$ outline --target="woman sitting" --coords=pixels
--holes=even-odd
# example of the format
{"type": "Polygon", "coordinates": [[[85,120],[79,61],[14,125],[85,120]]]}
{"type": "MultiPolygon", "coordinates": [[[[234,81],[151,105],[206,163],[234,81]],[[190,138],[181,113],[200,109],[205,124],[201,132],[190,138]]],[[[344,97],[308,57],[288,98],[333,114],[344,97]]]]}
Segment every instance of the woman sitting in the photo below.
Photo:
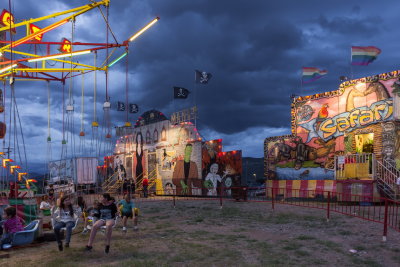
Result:
{"type": "Polygon", "coordinates": [[[75,225],[75,221],[78,215],[74,212],[70,197],[68,196],[63,196],[60,200],[59,206],[53,214],[53,218],[55,219],[54,230],[59,251],[63,251],[63,245],[61,239],[61,232],[60,234],[61,228],[66,228],[65,247],[69,247],[70,242],[72,233],[72,229],[75,225]]]}
{"type": "Polygon", "coordinates": [[[92,247],[96,234],[100,227],[106,226],[106,240],[105,253],[109,253],[112,230],[113,225],[114,225],[117,212],[117,208],[112,197],[107,193],[105,193],[100,204],[99,203],[100,218],[94,225],[92,230],[90,236],[88,243],[86,247],[86,251],[91,251],[92,247]]]}

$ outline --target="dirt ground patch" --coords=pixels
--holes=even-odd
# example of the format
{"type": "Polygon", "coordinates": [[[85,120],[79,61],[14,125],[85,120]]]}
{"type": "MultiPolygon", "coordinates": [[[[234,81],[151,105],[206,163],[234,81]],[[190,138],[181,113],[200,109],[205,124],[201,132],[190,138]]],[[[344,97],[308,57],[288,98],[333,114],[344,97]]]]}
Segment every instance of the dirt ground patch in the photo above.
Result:
{"type": "Polygon", "coordinates": [[[389,231],[387,243],[381,242],[383,225],[339,214],[331,214],[331,220],[327,223],[324,210],[312,209],[278,204],[273,212],[270,203],[226,202],[221,210],[218,201],[186,201],[178,201],[174,209],[171,201],[143,202],[138,204],[141,211],[139,223],[140,230],[134,233],[129,226],[127,234],[121,232],[120,224],[114,230],[110,254],[104,254],[104,235],[99,232],[92,252],[83,252],[88,236],[79,233],[83,226],[78,226],[72,238],[71,247],[61,252],[57,251],[56,242],[47,242],[34,247],[21,248],[6,252],[0,252],[0,256],[8,253],[10,257],[6,259],[0,259],[0,266],[165,266],[315,266],[400,266],[400,233],[389,231]]]}

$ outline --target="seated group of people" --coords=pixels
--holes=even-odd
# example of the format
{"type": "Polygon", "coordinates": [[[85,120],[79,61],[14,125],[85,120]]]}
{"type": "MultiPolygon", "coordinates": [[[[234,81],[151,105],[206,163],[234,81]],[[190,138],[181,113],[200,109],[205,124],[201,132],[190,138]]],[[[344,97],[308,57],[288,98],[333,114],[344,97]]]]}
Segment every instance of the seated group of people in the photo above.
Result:
{"type": "MultiPolygon", "coordinates": [[[[115,200],[109,193],[104,193],[100,201],[95,200],[93,207],[87,208],[83,197],[78,197],[78,208],[73,207],[73,198],[68,195],[61,195],[54,205],[54,198],[51,196],[43,196],[40,208],[43,218],[50,216],[54,224],[52,226],[58,246],[59,251],[63,251],[64,247],[69,248],[73,229],[78,221],[78,218],[82,218],[84,222],[84,228],[82,233],[86,233],[91,230],[90,236],[85,250],[88,251],[92,250],[93,243],[98,230],[105,225],[106,233],[106,241],[105,252],[109,253],[112,231],[112,229],[116,221],[118,214],[122,217],[123,225],[122,231],[127,232],[126,226],[128,218],[133,218],[134,222],[134,230],[137,230],[137,225],[138,209],[134,207],[134,203],[131,199],[130,194],[125,195],[124,199],[119,202],[117,207],[115,200]],[[61,231],[64,227],[66,232],[64,245],[61,239],[61,231]],[[92,223],[92,227],[88,226],[92,223]]],[[[1,249],[4,244],[10,243],[15,233],[24,230],[23,226],[24,224],[23,220],[17,216],[15,207],[11,206],[4,209],[4,220],[0,228],[1,242],[1,249]]]]}

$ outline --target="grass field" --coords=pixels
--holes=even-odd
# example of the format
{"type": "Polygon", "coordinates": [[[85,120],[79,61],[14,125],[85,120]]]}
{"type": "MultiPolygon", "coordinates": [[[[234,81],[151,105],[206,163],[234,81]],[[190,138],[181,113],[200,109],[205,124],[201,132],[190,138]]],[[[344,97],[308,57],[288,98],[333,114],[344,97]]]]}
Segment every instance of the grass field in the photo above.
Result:
{"type": "MultiPolygon", "coordinates": [[[[381,242],[383,225],[333,213],[330,221],[326,223],[324,211],[277,204],[274,212],[271,208],[271,204],[266,203],[226,202],[221,210],[217,201],[178,201],[175,209],[170,201],[149,202],[139,203],[141,212],[138,232],[134,232],[130,226],[126,234],[121,232],[121,224],[114,229],[110,254],[104,254],[104,234],[98,233],[92,253],[83,250],[89,236],[80,234],[81,226],[77,227],[77,233],[73,235],[70,248],[59,253],[55,242],[43,243],[33,247],[21,248],[6,252],[0,252],[0,256],[8,253],[10,258],[0,259],[0,266],[149,266],[328,266],[400,266],[400,233],[390,231],[387,243],[381,242]]],[[[132,227],[132,221],[128,222],[132,227]]]]}

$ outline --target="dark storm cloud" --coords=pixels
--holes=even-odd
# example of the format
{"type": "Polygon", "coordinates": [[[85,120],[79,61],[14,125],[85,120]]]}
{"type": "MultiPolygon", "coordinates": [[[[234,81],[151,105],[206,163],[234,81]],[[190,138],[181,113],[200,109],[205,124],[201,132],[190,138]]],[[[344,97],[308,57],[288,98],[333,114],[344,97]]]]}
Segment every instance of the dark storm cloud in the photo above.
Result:
{"type": "Polygon", "coordinates": [[[355,36],[364,38],[372,35],[377,34],[381,31],[381,26],[383,21],[382,17],[378,16],[374,16],[362,18],[339,17],[335,17],[330,19],[324,16],[319,16],[318,22],[323,29],[332,33],[336,33],[344,35],[355,36]]]}
{"type": "Polygon", "coordinates": [[[251,126],[287,126],[289,123],[283,123],[288,117],[287,109],[280,116],[281,120],[268,119],[264,120],[240,120],[240,123],[233,123],[229,120],[220,120],[222,114],[216,113],[218,109],[229,109],[229,117],[238,118],[243,116],[256,117],[271,110],[270,102],[280,107],[289,104],[289,98],[281,98],[276,96],[276,91],[288,93],[295,83],[287,79],[287,73],[297,72],[299,67],[287,63],[294,60],[288,53],[292,49],[302,48],[303,38],[301,30],[297,28],[295,24],[273,16],[267,5],[260,1],[245,5],[249,12],[240,12],[238,8],[243,2],[229,6],[214,4],[210,12],[209,8],[211,2],[198,1],[187,7],[161,4],[161,13],[165,15],[157,26],[159,31],[146,38],[146,42],[137,44],[133,46],[144,53],[132,53],[133,61],[149,61],[133,68],[142,73],[143,82],[148,84],[144,99],[152,99],[153,105],[161,109],[169,104],[165,100],[170,98],[171,94],[170,89],[173,85],[188,86],[198,91],[196,101],[202,115],[206,116],[207,120],[201,120],[205,127],[221,130],[226,133],[233,133],[251,126]],[[193,85],[193,72],[195,68],[203,69],[215,74],[209,85],[195,89],[193,85]],[[256,15],[262,13],[265,20],[256,19],[256,15]],[[257,109],[251,106],[255,104],[260,105],[257,109]],[[265,99],[263,108],[260,99],[265,99]],[[280,80],[281,84],[277,86],[276,80],[280,80]],[[154,91],[161,94],[154,95],[154,91]],[[248,14],[254,12],[253,16],[248,14]]]}
{"type": "MultiPolygon", "coordinates": [[[[179,1],[167,0],[130,1],[111,0],[109,19],[113,32],[120,43],[157,16],[161,17],[161,21],[131,44],[129,48],[129,102],[139,104],[140,114],[129,115],[131,122],[148,109],[155,108],[169,115],[173,112],[195,104],[199,107],[199,129],[205,131],[202,135],[216,138],[220,135],[227,140],[229,146],[242,143],[245,155],[262,155],[262,139],[273,134],[290,134],[290,94],[304,95],[337,89],[340,75],[359,77],[390,71],[397,67],[397,41],[392,30],[397,22],[398,2],[389,1],[384,4],[369,0],[360,2],[343,0],[322,2],[317,0],[303,1],[285,0],[281,1],[249,0],[224,1],[206,0],[179,1]],[[355,67],[351,69],[349,63],[351,45],[377,45],[383,51],[376,62],[367,67],[355,67]],[[327,76],[305,86],[300,86],[301,72],[303,66],[326,68],[329,72],[327,76]],[[214,75],[208,85],[194,85],[194,69],[209,71],[214,75]],[[192,92],[187,100],[173,101],[172,86],[183,86],[192,92]]],[[[46,83],[37,83],[21,82],[16,87],[16,96],[19,101],[30,99],[39,117],[25,117],[31,122],[36,122],[46,129],[47,95],[46,83]]],[[[89,3],[88,1],[24,1],[24,5],[14,3],[14,11],[19,19],[37,17],[89,3]]],[[[77,18],[74,40],[81,41],[105,42],[105,23],[97,9],[77,18]]],[[[116,101],[125,101],[125,59],[109,69],[109,95],[114,108],[116,101]]],[[[59,135],[62,128],[62,98],[66,98],[70,85],[68,80],[62,93],[62,84],[51,83],[52,129],[59,135]]],[[[90,127],[93,111],[93,74],[85,76],[85,124],[90,127]]],[[[99,73],[97,79],[98,92],[97,99],[98,122],[102,121],[102,105],[105,100],[105,81],[103,73],[99,73]]],[[[80,120],[81,77],[76,77],[72,83],[75,106],[76,125],[80,120]]],[[[69,24],[46,36],[47,40],[71,35],[69,24]]],[[[125,121],[125,113],[112,110],[111,115],[113,125],[122,125],[125,121]]],[[[92,57],[82,57],[82,63],[92,64],[92,57]]],[[[119,49],[112,55],[112,59],[123,53],[124,49],[119,49]]],[[[104,60],[105,54],[99,53],[99,62],[104,60]]],[[[44,141],[47,133],[42,130],[44,141]]],[[[113,37],[109,34],[109,40],[113,42],[113,37]]],[[[36,136],[42,132],[34,130],[36,136]]]]}

